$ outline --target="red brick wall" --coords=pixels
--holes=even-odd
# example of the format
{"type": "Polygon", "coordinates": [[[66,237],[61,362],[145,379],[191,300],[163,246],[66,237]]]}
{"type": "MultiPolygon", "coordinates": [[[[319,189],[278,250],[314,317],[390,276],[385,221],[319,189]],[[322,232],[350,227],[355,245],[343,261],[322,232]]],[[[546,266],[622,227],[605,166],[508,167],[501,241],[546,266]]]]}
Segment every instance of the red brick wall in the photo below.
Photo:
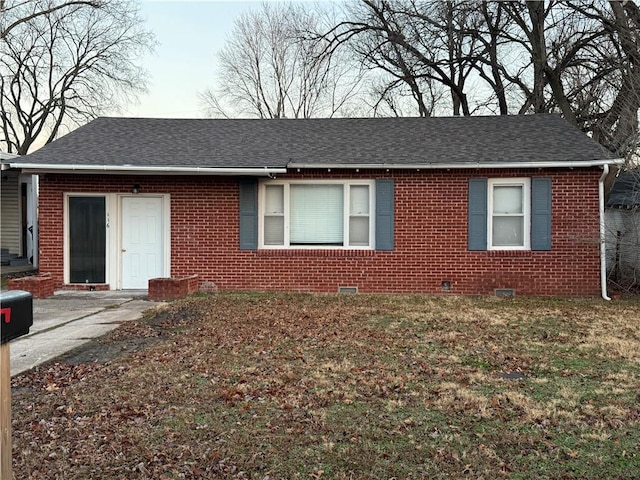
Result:
{"type": "Polygon", "coordinates": [[[198,291],[199,278],[197,274],[186,277],[174,278],[159,278],[149,279],[149,283],[148,294],[149,300],[156,301],[169,301],[184,297],[198,291]]]}
{"type": "MultiPolygon", "coordinates": [[[[171,195],[171,277],[181,277],[197,274],[201,281],[212,282],[222,291],[297,291],[336,292],[339,286],[356,286],[360,292],[396,292],[441,293],[441,281],[449,280],[452,294],[492,294],[495,288],[514,288],[517,294],[556,295],[599,295],[598,199],[598,180],[601,170],[591,169],[534,170],[504,171],[500,170],[402,171],[379,171],[362,173],[365,178],[395,178],[395,250],[391,252],[306,250],[284,251],[240,251],[238,245],[238,179],[233,177],[69,175],[44,174],[40,181],[40,271],[53,274],[57,287],[63,283],[63,192],[128,193],[134,184],[140,184],[143,193],[167,193],[171,195]],[[493,178],[506,176],[530,177],[537,176],[551,177],[553,197],[552,250],[547,252],[471,252],[467,250],[467,186],[469,177],[493,178]]],[[[305,178],[351,178],[360,175],[352,171],[342,174],[315,171],[306,173],[305,178]]],[[[299,174],[278,177],[300,178],[299,174]]]]}
{"type": "Polygon", "coordinates": [[[55,286],[53,277],[49,274],[43,274],[39,275],[35,275],[11,279],[8,282],[8,290],[21,290],[26,291],[32,294],[32,297],[38,299],[50,297],[54,294],[55,286]]]}

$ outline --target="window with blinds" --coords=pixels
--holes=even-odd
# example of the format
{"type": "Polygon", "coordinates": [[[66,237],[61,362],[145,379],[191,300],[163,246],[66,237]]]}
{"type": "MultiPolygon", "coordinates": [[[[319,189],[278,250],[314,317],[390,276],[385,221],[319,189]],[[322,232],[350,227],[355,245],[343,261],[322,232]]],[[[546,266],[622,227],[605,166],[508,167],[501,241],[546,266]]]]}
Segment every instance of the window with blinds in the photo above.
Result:
{"type": "Polygon", "coordinates": [[[372,248],[372,226],[373,183],[369,181],[346,181],[342,182],[326,181],[276,181],[262,184],[260,193],[262,209],[260,219],[261,245],[265,248],[310,248],[314,247],[327,248],[372,248]]]}
{"type": "Polygon", "coordinates": [[[264,226],[264,245],[284,245],[284,187],[281,185],[270,185],[265,188],[265,203],[264,226]]]}
{"type": "Polygon", "coordinates": [[[530,208],[529,179],[492,179],[488,181],[489,191],[489,214],[488,244],[491,249],[529,249],[530,208]]]}

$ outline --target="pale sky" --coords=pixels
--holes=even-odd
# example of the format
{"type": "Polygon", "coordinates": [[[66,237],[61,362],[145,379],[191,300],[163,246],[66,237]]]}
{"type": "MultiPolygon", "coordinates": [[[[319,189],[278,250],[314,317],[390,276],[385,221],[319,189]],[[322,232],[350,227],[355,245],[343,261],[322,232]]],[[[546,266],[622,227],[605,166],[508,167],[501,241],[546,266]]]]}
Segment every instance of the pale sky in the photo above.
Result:
{"type": "Polygon", "coordinates": [[[146,57],[145,66],[150,75],[147,95],[141,95],[139,105],[131,105],[116,114],[120,116],[147,117],[198,118],[204,117],[198,98],[198,93],[214,85],[216,54],[223,46],[233,27],[234,20],[244,11],[260,8],[262,2],[234,1],[189,1],[143,0],[141,4],[141,15],[146,21],[146,27],[155,33],[158,44],[154,53],[146,57]]]}

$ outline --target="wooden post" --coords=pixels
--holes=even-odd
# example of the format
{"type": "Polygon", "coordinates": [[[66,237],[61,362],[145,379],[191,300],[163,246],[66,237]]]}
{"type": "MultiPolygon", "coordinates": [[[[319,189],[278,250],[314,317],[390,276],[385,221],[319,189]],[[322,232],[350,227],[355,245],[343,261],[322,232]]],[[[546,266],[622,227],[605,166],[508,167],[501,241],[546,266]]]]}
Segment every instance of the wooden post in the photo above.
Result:
{"type": "Polygon", "coordinates": [[[12,476],[12,453],[11,430],[11,386],[10,363],[10,349],[9,342],[0,344],[0,449],[0,480],[11,480],[12,476]]]}

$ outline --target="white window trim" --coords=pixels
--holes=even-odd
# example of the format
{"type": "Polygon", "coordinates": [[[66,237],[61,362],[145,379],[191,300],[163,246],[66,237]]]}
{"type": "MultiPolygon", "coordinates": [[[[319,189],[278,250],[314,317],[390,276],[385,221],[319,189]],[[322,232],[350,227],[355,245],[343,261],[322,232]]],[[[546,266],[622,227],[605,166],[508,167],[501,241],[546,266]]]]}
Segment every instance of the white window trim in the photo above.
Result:
{"type": "Polygon", "coordinates": [[[495,179],[488,179],[487,198],[487,249],[495,251],[514,250],[519,250],[526,251],[531,250],[531,178],[497,178],[495,179]],[[494,246],[492,237],[493,227],[493,188],[496,186],[523,186],[523,215],[524,219],[523,246],[494,246]]]}
{"type": "Polygon", "coordinates": [[[318,179],[316,180],[264,180],[259,183],[258,210],[258,228],[259,235],[258,249],[286,250],[375,250],[375,180],[343,179],[318,179]],[[324,245],[290,245],[289,211],[290,207],[290,194],[288,186],[300,184],[315,185],[319,184],[330,185],[342,185],[344,190],[343,220],[344,224],[343,228],[344,242],[348,244],[349,236],[349,223],[350,215],[349,206],[350,198],[347,186],[365,185],[369,187],[369,246],[356,246],[344,245],[340,246],[324,245]],[[283,245],[264,245],[264,225],[266,198],[266,186],[281,185],[285,186],[284,191],[284,214],[285,220],[283,245]]]}

